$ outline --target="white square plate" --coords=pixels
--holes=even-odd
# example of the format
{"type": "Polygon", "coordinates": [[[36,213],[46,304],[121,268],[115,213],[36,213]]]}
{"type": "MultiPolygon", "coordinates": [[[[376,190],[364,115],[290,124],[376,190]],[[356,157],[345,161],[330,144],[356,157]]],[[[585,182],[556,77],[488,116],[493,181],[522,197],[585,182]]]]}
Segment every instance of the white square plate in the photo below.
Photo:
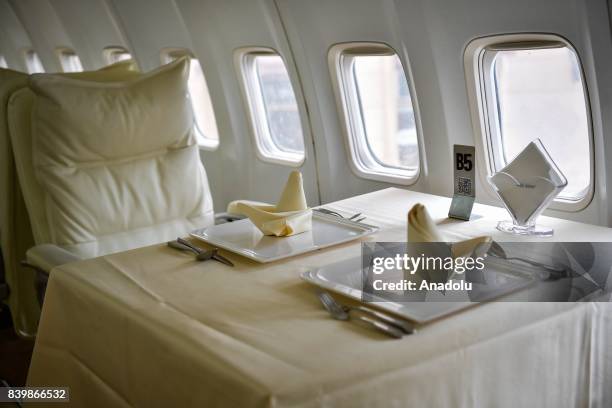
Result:
{"type": "MultiPolygon", "coordinates": [[[[533,284],[535,280],[530,276],[534,273],[532,268],[515,264],[488,256],[486,266],[486,284],[474,284],[472,293],[477,300],[470,300],[466,295],[463,301],[449,301],[422,299],[420,294],[415,296],[415,301],[397,302],[389,301],[374,295],[368,295],[372,300],[366,304],[419,323],[425,323],[479,304],[479,302],[484,302],[512,294],[533,284]]],[[[361,257],[352,258],[302,273],[301,278],[310,283],[325,289],[362,302],[363,277],[361,262],[361,257]]]]}
{"type": "Polygon", "coordinates": [[[366,224],[355,222],[342,218],[313,211],[312,222],[312,230],[288,237],[265,236],[247,219],[216,225],[194,231],[189,235],[213,245],[246,257],[262,263],[271,262],[354,240],[371,234],[378,231],[378,227],[366,224]]]}

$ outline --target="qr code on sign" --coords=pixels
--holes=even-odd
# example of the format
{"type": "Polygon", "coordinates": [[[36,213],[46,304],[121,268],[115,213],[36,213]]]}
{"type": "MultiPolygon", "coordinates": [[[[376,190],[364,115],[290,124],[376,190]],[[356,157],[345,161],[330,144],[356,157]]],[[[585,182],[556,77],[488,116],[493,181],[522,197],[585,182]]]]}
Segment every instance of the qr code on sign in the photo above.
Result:
{"type": "Polygon", "coordinates": [[[457,193],[465,195],[472,195],[472,181],[470,178],[458,177],[457,193]]]}

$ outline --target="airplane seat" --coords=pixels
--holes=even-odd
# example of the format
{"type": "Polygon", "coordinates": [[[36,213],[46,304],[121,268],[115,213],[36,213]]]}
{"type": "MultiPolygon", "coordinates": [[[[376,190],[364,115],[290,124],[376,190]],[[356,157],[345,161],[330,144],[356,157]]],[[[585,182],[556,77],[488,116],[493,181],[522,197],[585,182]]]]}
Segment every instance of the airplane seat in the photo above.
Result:
{"type": "MultiPolygon", "coordinates": [[[[41,200],[44,195],[44,191],[35,173],[33,165],[33,141],[31,125],[31,120],[35,95],[27,85],[14,91],[9,99],[7,117],[9,124],[9,135],[11,139],[15,166],[26,207],[32,222],[32,230],[35,243],[39,244],[52,242],[44,206],[41,200]]],[[[133,61],[129,60],[113,64],[96,71],[61,74],[36,74],[45,76],[50,75],[95,82],[110,82],[127,80],[136,78],[141,75],[133,61]]]]}
{"type": "Polygon", "coordinates": [[[9,123],[21,183],[39,187],[23,189],[30,216],[45,220],[32,225],[37,246],[27,252],[27,262],[48,273],[54,266],[71,260],[94,257],[166,241],[214,222],[212,199],[205,170],[201,162],[193,128],[193,115],[187,95],[188,59],[182,59],[136,78],[122,81],[96,81],[45,74],[32,76],[28,88],[14,94],[9,105],[9,123]]]}
{"type": "MultiPolygon", "coordinates": [[[[40,313],[41,295],[46,285],[46,275],[37,274],[32,268],[23,266],[20,262],[26,259],[39,270],[48,272],[54,266],[84,257],[95,256],[117,250],[130,249],[125,240],[143,243],[126,234],[126,238],[117,246],[108,245],[104,248],[80,252],[67,250],[51,244],[57,243],[47,217],[45,202],[45,183],[39,181],[34,164],[34,152],[35,140],[31,132],[33,106],[37,97],[28,86],[28,75],[10,70],[0,69],[0,141],[2,165],[0,179],[0,194],[6,197],[0,208],[0,231],[9,297],[5,300],[11,311],[16,332],[23,337],[35,336],[40,313]],[[34,247],[28,257],[27,250],[34,247]]],[[[142,76],[133,60],[119,62],[97,71],[61,74],[38,74],[38,78],[51,77],[65,77],[80,84],[91,83],[122,83],[142,76]]],[[[207,180],[204,181],[207,201],[212,212],[212,205],[207,180]]],[[[180,235],[186,231],[172,231],[180,235]]]]}
{"type": "MultiPolygon", "coordinates": [[[[35,271],[21,264],[22,260],[26,259],[26,251],[38,242],[47,242],[43,232],[40,237],[35,237],[32,230],[31,218],[44,229],[45,218],[43,213],[36,211],[36,203],[25,204],[22,188],[35,189],[40,188],[34,177],[26,172],[28,168],[24,163],[31,164],[31,140],[29,136],[29,110],[19,110],[19,114],[24,116],[22,122],[26,128],[28,137],[15,138],[16,146],[11,139],[8,120],[8,109],[11,97],[17,94],[29,97],[27,88],[29,75],[21,72],[0,68],[0,193],[4,198],[0,203],[0,245],[3,257],[4,278],[0,288],[0,300],[8,305],[16,332],[23,337],[31,337],[35,335],[40,313],[40,303],[37,299],[40,292],[41,282],[35,271]],[[15,162],[15,151],[24,153],[25,159],[15,162]],[[26,149],[14,149],[21,147],[23,141],[26,149]],[[20,172],[16,167],[21,164],[20,172]]],[[[118,80],[123,77],[134,77],[138,72],[135,61],[129,60],[113,64],[99,70],[97,76],[106,80],[118,80]]],[[[92,73],[86,72],[58,74],[85,79],[92,73]]],[[[31,104],[31,100],[26,101],[31,104]]]]}

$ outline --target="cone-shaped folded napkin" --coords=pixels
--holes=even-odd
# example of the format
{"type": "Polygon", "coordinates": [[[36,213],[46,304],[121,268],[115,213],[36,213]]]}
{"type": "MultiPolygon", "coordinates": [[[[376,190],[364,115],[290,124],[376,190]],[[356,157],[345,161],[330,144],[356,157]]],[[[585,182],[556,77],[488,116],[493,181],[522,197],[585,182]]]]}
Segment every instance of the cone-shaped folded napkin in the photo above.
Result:
{"type": "Polygon", "coordinates": [[[280,237],[293,235],[310,230],[312,227],[312,211],[308,208],[303,187],[303,182],[301,173],[297,171],[293,171],[290,175],[283,191],[277,205],[273,205],[246,201],[234,201],[229,204],[227,211],[231,213],[241,214],[247,216],[251,221],[263,234],[276,236],[280,237]]]}
{"type": "MultiPolygon", "coordinates": [[[[410,242],[446,242],[444,236],[430,216],[424,205],[417,202],[408,213],[407,232],[408,236],[406,241],[410,242]]],[[[470,256],[477,247],[481,244],[490,244],[493,239],[489,236],[480,236],[451,244],[451,253],[454,258],[470,256]]]]}
{"type": "Polygon", "coordinates": [[[424,205],[417,202],[408,213],[407,232],[407,242],[444,242],[445,240],[442,234],[428,213],[428,212],[424,205]]]}

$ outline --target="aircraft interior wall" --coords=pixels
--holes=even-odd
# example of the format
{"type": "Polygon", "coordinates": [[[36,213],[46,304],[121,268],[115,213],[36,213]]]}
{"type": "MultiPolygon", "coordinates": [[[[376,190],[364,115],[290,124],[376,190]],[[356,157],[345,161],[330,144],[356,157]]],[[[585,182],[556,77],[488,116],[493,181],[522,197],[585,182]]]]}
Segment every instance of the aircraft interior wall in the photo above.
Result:
{"type": "MultiPolygon", "coordinates": [[[[161,51],[170,48],[185,49],[199,59],[205,76],[219,133],[219,146],[213,150],[202,148],[201,157],[207,171],[217,211],[223,211],[230,201],[244,196],[263,201],[272,201],[278,193],[276,188],[293,168],[299,168],[303,173],[308,201],[313,205],[393,186],[447,196],[452,196],[452,144],[478,145],[466,77],[464,53],[471,40],[492,35],[520,33],[551,33],[568,41],[578,54],[588,94],[589,117],[592,130],[593,188],[581,206],[548,210],[548,215],[608,226],[612,219],[612,207],[607,196],[607,179],[612,173],[612,164],[604,158],[612,152],[612,141],[606,135],[612,131],[612,75],[612,48],[608,7],[605,1],[513,1],[457,0],[400,1],[336,0],[331,1],[269,0],[198,1],[194,0],[84,0],[77,2],[65,0],[5,0],[0,3],[0,51],[10,67],[24,71],[23,52],[30,48],[37,52],[46,72],[62,70],[56,51],[60,46],[72,50],[79,56],[84,69],[96,69],[105,66],[104,47],[122,47],[129,51],[143,71],[150,70],[162,64],[161,51]],[[406,75],[411,93],[418,139],[419,176],[408,180],[372,179],[356,174],[351,164],[329,64],[329,52],[333,45],[359,42],[385,44],[397,53],[406,75]],[[278,53],[284,61],[296,99],[305,151],[302,163],[288,163],[259,157],[237,65],[238,54],[259,48],[278,53]]],[[[478,202],[496,204],[495,197],[482,174],[476,185],[478,202]]],[[[483,152],[477,152],[478,168],[483,168],[483,152]]]]}
{"type": "Polygon", "coordinates": [[[612,0],[0,0],[0,406],[145,407],[263,407],[612,408],[612,197],[612,23],[612,0]]]}

